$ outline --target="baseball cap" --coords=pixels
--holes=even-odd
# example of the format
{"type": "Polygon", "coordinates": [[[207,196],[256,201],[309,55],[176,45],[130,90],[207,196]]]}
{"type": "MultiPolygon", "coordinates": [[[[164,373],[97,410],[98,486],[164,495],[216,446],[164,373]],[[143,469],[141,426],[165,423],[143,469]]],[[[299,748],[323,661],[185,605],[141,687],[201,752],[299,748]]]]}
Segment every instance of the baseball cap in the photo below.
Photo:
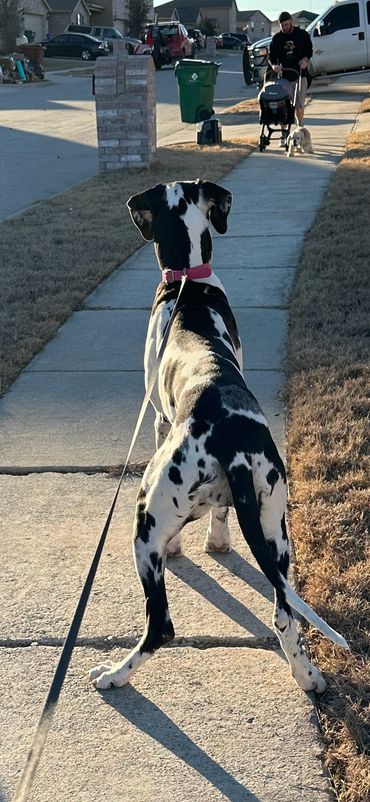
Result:
{"type": "Polygon", "coordinates": [[[279,16],[278,20],[280,24],[281,23],[292,19],[291,15],[289,12],[283,11],[279,16]]]}

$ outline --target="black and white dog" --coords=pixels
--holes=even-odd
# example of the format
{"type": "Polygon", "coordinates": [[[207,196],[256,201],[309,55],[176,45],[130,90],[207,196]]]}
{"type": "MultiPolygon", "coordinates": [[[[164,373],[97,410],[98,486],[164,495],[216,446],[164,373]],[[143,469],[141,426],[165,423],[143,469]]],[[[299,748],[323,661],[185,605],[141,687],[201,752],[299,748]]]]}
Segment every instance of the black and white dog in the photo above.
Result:
{"type": "Polygon", "coordinates": [[[305,690],[324,691],[326,684],[321,672],[310,662],[300,642],[292,612],[292,607],[337,644],[348,648],[346,641],[318,616],[295,592],[288,583],[289,551],[285,520],[286,498],[285,470],[259,405],[247,387],[242,374],[241,347],[236,324],[221,283],[210,267],[212,247],[210,224],[220,233],[225,233],[232,199],[228,190],[207,181],[197,180],[156,186],[131,198],[127,203],[133,220],[146,240],[153,240],[162,276],[154,301],[146,342],[145,367],[147,380],[179,291],[182,274],[188,276],[170,331],[152,399],[156,412],[155,426],[157,451],[147,466],[138,495],[134,528],[134,548],[137,571],[143,587],[146,601],[146,627],[140,642],[124,660],[114,664],[109,661],[93,669],[89,675],[98,689],[125,685],[136,670],[164,643],[174,638],[174,630],[168,609],[164,578],[166,556],[182,555],[181,531],[185,524],[210,512],[210,519],[204,547],[206,551],[228,552],[231,548],[227,522],[228,506],[234,505],[242,532],[258,564],[275,589],[274,627],[298,685],[305,690]]]}

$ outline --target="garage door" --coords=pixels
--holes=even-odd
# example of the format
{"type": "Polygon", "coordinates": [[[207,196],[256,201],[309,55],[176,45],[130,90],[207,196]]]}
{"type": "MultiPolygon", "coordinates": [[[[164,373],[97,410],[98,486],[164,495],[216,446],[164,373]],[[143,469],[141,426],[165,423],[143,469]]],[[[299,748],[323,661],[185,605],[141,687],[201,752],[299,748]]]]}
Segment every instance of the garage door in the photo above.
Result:
{"type": "Polygon", "coordinates": [[[46,22],[42,16],[34,14],[26,13],[24,16],[24,30],[30,30],[35,32],[35,37],[34,41],[38,42],[46,37],[46,22]]]}

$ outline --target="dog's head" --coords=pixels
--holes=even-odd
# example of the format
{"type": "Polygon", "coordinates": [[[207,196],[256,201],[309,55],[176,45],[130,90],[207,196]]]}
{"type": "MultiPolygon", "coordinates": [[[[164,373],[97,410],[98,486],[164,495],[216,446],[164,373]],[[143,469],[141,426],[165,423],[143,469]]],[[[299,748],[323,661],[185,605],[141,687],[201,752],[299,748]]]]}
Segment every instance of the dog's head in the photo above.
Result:
{"type": "Polygon", "coordinates": [[[181,181],[170,184],[159,184],[130,198],[127,203],[132,219],[146,241],[154,240],[158,260],[161,268],[181,269],[201,264],[210,260],[212,252],[212,245],[209,230],[210,222],[218,233],[225,233],[227,229],[227,219],[231,206],[232,199],[231,192],[216,184],[198,179],[194,181],[181,181]]]}

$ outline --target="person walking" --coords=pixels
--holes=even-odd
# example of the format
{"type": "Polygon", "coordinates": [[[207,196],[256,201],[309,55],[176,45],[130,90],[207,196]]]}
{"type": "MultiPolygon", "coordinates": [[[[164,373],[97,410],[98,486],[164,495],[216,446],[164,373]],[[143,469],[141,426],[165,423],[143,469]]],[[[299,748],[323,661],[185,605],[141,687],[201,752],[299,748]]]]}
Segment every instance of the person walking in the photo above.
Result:
{"type": "MultiPolygon", "coordinates": [[[[280,31],[273,36],[269,51],[269,63],[273,71],[278,74],[282,72],[284,77],[290,82],[290,92],[292,100],[295,101],[295,113],[297,124],[302,127],[304,116],[304,105],[308,87],[311,81],[307,69],[313,51],[311,39],[308,33],[304,30],[294,26],[291,14],[285,11],[279,15],[280,31]],[[296,71],[295,74],[287,69],[296,71]],[[299,81],[297,74],[301,75],[299,81]]],[[[280,144],[281,148],[285,146],[285,137],[283,128],[280,144]]]]}

